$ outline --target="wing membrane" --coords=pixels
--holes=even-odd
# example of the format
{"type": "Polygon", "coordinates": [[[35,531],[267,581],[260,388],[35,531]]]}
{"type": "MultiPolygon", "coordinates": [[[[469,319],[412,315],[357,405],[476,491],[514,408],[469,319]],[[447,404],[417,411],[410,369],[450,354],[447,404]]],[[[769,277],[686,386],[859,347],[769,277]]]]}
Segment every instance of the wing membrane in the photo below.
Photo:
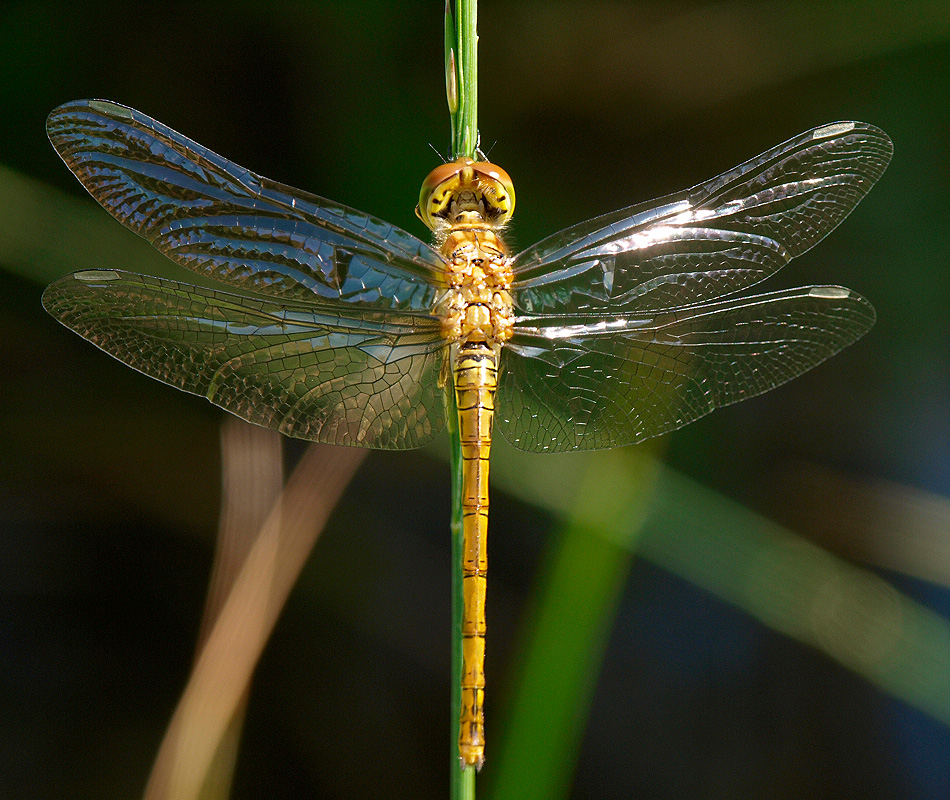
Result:
{"type": "Polygon", "coordinates": [[[43,306],[62,323],[119,360],[148,375],[190,393],[196,394],[248,421],[295,437],[328,443],[405,450],[429,441],[444,425],[443,396],[437,385],[445,348],[436,321],[403,314],[308,304],[279,304],[269,300],[248,298],[171,281],[115,271],[90,271],[68,276],[50,285],[43,295],[43,306]]]}
{"type": "Polygon", "coordinates": [[[47,121],[48,136],[61,157],[94,198],[120,222],[152,243],[157,249],[186,268],[238,288],[286,300],[336,302],[363,307],[429,313],[435,301],[442,260],[428,245],[390,224],[350,208],[258,176],[137,111],[107,101],[85,100],[66,104],[53,111],[47,121]]]}
{"type": "Polygon", "coordinates": [[[503,351],[495,422],[507,440],[520,449],[539,453],[597,449],[632,444],[680,427],[720,407],[760,394],[801,374],[848,346],[870,329],[876,317],[870,303],[852,291],[838,287],[807,287],[781,292],[690,307],[642,317],[630,317],[584,324],[548,324],[543,327],[520,327],[503,351]]]}
{"type": "Polygon", "coordinates": [[[760,282],[822,239],[849,214],[885,170],[893,149],[886,133],[866,123],[842,122],[810,130],[717,177],[681,193],[599,217],[561,231],[522,252],[514,259],[516,308],[520,314],[571,313],[586,315],[648,313],[707,301],[729,295],[760,282]]]}

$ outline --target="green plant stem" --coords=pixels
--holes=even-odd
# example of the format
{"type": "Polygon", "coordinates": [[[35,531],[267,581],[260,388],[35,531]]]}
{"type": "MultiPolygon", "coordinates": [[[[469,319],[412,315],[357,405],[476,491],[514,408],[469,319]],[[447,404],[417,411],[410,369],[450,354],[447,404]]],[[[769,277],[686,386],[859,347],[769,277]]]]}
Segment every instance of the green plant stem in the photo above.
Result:
{"type": "MultiPolygon", "coordinates": [[[[450,4],[446,4],[445,55],[447,96],[452,125],[452,148],[455,159],[463,156],[474,158],[478,142],[477,119],[477,36],[476,32],[477,0],[458,0],[454,24],[450,4]]],[[[453,572],[452,587],[452,611],[451,796],[452,800],[475,800],[475,767],[461,767],[458,751],[458,731],[461,700],[463,592],[462,553],[462,463],[454,385],[447,387],[447,411],[452,463],[452,519],[451,523],[453,572]]]]}
{"type": "Polygon", "coordinates": [[[453,151],[456,158],[463,157],[474,158],[478,143],[477,107],[478,93],[477,66],[477,0],[457,0],[455,17],[457,50],[455,58],[458,99],[458,109],[453,128],[453,151]]]}

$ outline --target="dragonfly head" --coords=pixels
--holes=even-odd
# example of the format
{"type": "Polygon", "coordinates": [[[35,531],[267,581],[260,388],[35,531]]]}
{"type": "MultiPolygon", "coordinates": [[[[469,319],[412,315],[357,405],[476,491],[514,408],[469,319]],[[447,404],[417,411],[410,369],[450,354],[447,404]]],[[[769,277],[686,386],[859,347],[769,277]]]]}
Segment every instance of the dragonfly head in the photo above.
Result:
{"type": "Polygon", "coordinates": [[[463,158],[436,167],[423,182],[416,211],[417,216],[433,231],[445,229],[446,227],[488,223],[494,227],[502,227],[510,218],[514,209],[515,195],[511,179],[503,169],[491,163],[463,158]]]}

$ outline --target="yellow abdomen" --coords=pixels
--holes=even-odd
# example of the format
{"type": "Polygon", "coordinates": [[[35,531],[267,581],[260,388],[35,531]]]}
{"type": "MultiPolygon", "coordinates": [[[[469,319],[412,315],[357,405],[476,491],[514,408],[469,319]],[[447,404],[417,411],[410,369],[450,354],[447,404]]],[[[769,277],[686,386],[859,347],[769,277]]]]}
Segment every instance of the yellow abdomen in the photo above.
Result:
{"type": "Polygon", "coordinates": [[[480,766],[484,758],[484,701],[485,608],[487,569],[488,485],[489,456],[497,379],[497,361],[494,349],[483,343],[462,346],[456,361],[454,373],[462,458],[463,596],[461,703],[459,738],[459,754],[463,763],[480,766]]]}

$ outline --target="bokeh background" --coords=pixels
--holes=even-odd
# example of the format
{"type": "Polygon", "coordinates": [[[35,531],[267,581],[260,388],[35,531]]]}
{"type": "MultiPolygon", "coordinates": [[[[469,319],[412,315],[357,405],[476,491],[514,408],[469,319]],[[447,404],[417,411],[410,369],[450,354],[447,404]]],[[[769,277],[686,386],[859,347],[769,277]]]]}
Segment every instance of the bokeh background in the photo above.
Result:
{"type": "MultiPolygon", "coordinates": [[[[894,138],[895,160],[876,188],[837,232],[771,280],[771,290],[810,283],[844,284],[873,300],[880,319],[867,338],[813,372],[763,397],[722,410],[656,443],[611,455],[528,457],[499,445],[494,455],[489,616],[489,749],[481,793],[494,798],[941,798],[950,796],[950,336],[950,6],[943,2],[483,2],[479,8],[482,144],[515,180],[519,204],[512,236],[522,247],[573,222],[698,183],[812,126],[844,118],[874,122],[894,138]]],[[[50,109],[70,99],[99,96],[133,106],[257,172],[373,213],[422,236],[412,212],[421,180],[449,147],[442,72],[442,3],[5,3],[0,9],[0,794],[12,800],[137,797],[191,666],[217,530],[222,411],[133,373],[58,326],[39,306],[43,284],[70,271],[101,267],[171,275],[160,256],[97,209],[49,146],[42,126],[50,109]]],[[[449,741],[449,479],[443,444],[417,453],[370,453],[331,517],[256,672],[234,782],[234,798],[417,798],[446,796],[449,741]]],[[[303,449],[287,442],[288,470],[303,449]]]]}

